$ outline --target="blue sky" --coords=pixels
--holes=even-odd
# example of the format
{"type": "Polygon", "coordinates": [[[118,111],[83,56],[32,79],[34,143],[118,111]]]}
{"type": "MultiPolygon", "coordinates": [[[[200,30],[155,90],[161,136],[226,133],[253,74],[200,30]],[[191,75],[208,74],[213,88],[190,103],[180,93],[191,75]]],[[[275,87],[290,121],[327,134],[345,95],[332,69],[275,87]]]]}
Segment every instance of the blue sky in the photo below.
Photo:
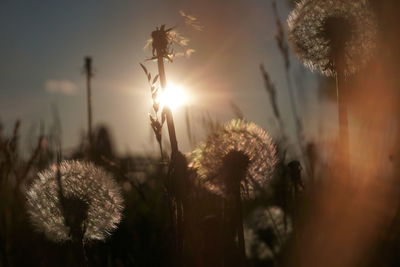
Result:
{"type": "MultiPolygon", "coordinates": [[[[105,0],[65,1],[52,0],[32,1],[6,0],[1,3],[0,16],[0,118],[9,133],[15,119],[21,119],[23,124],[22,140],[33,126],[43,122],[48,128],[52,121],[51,105],[57,105],[60,114],[63,132],[63,146],[67,148],[75,146],[86,127],[85,83],[82,74],[83,57],[89,55],[93,57],[96,74],[93,84],[93,111],[95,124],[105,124],[111,127],[115,142],[120,152],[130,152],[157,151],[151,139],[148,117],[150,110],[150,96],[146,79],[139,66],[152,52],[142,50],[152,30],[162,24],[174,26],[192,41],[188,45],[197,51],[191,58],[178,58],[173,64],[167,64],[167,80],[184,85],[196,99],[191,106],[195,127],[200,128],[195,119],[206,111],[222,121],[232,118],[230,102],[235,102],[243,111],[247,118],[272,131],[274,124],[268,98],[263,87],[263,81],[259,71],[259,64],[263,62],[278,87],[278,98],[283,111],[286,124],[292,128],[293,122],[288,109],[288,98],[281,57],[274,41],[275,25],[271,10],[271,1],[208,0],[174,1],[157,0],[153,1],[109,1],[105,0]],[[182,22],[179,9],[197,17],[205,28],[202,32],[190,31],[182,22]]],[[[314,76],[303,69],[298,63],[293,63],[293,71],[297,85],[298,106],[308,121],[312,121],[312,114],[316,114],[314,76]]],[[[179,141],[184,151],[189,151],[185,128],[183,110],[175,110],[179,141]]],[[[288,8],[282,1],[278,1],[282,20],[286,19],[288,8]]],[[[153,61],[144,63],[154,74],[156,69],[153,61]]]]}

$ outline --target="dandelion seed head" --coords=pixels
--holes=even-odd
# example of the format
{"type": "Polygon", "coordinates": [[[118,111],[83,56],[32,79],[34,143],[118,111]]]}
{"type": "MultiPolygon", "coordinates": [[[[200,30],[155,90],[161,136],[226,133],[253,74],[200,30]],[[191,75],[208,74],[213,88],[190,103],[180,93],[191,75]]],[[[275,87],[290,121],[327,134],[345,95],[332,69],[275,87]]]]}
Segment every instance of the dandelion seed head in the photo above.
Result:
{"type": "Polygon", "coordinates": [[[69,229],[68,221],[75,220],[83,220],[85,227],[83,238],[84,241],[97,240],[103,240],[116,228],[122,217],[123,201],[118,184],[102,169],[89,162],[69,161],[64,161],[59,164],[60,180],[57,176],[58,168],[54,165],[47,169],[39,173],[37,178],[30,187],[26,194],[27,198],[27,209],[33,224],[39,232],[43,232],[48,239],[59,242],[71,240],[71,232],[76,229],[69,229]],[[61,182],[61,191],[63,195],[64,205],[61,204],[60,198],[59,181],[61,182]]]}
{"type": "Polygon", "coordinates": [[[365,65],[372,56],[377,40],[377,24],[375,16],[373,12],[370,8],[367,0],[303,0],[298,3],[296,8],[292,11],[288,18],[289,34],[289,40],[292,44],[297,55],[305,66],[314,71],[318,71],[327,76],[332,76],[336,75],[336,69],[332,57],[333,53],[339,53],[343,58],[343,67],[345,75],[350,75],[356,73],[359,69],[365,65]],[[342,51],[334,51],[336,46],[334,44],[335,35],[344,42],[342,51]]]}
{"type": "Polygon", "coordinates": [[[244,177],[240,182],[241,194],[242,198],[252,198],[255,194],[255,190],[264,187],[269,181],[277,161],[276,149],[268,133],[255,124],[241,120],[233,120],[224,126],[208,137],[207,141],[194,150],[189,157],[191,160],[190,167],[196,169],[198,174],[200,183],[209,190],[219,195],[226,196],[227,190],[227,184],[226,179],[221,173],[227,160],[228,155],[236,165],[243,163],[245,173],[244,177]],[[238,154],[242,154],[242,160],[238,154]]]}

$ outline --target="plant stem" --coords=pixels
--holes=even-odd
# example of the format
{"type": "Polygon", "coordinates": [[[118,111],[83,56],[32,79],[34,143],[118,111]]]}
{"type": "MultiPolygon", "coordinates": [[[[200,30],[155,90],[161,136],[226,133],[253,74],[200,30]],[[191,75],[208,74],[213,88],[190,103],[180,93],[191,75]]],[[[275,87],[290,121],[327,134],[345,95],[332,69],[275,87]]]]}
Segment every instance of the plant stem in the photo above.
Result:
{"type": "Polygon", "coordinates": [[[239,189],[238,194],[235,194],[235,198],[237,209],[237,218],[236,223],[237,231],[238,243],[240,262],[243,267],[247,266],[246,261],[245,241],[244,238],[243,218],[242,207],[242,203],[240,193],[240,182],[239,185],[239,189]]]}
{"type": "Polygon", "coordinates": [[[91,96],[91,79],[93,75],[92,66],[92,58],[90,57],[85,57],[85,72],[86,76],[87,96],[87,103],[88,123],[88,137],[90,148],[91,149],[93,144],[92,137],[92,115],[91,96]]]}
{"type": "Polygon", "coordinates": [[[336,80],[337,97],[338,107],[339,134],[340,162],[340,167],[342,171],[342,176],[347,178],[350,173],[349,166],[349,140],[348,123],[347,102],[345,88],[345,78],[342,70],[337,71],[336,80]]]}
{"type": "Polygon", "coordinates": [[[82,267],[88,267],[88,262],[85,249],[84,244],[82,240],[75,242],[76,250],[76,252],[75,252],[78,259],[79,265],[82,267]]]}
{"type": "MultiPolygon", "coordinates": [[[[284,245],[283,244],[283,238],[280,232],[276,222],[273,216],[268,208],[267,207],[266,211],[272,222],[272,224],[276,234],[277,240],[280,246],[284,245]]],[[[283,219],[286,220],[286,218],[283,219]]],[[[285,230],[286,232],[286,229],[285,230]]],[[[273,249],[272,250],[273,252],[273,249]]]]}
{"type": "MultiPolygon", "coordinates": [[[[170,141],[171,145],[172,155],[176,155],[178,151],[178,146],[175,129],[173,118],[171,110],[168,106],[164,106],[165,113],[170,141]]],[[[165,72],[163,55],[158,51],[157,52],[158,69],[162,90],[166,90],[165,89],[167,85],[165,72]]]]}
{"type": "MultiPolygon", "coordinates": [[[[171,147],[171,165],[173,169],[168,175],[170,179],[173,178],[170,182],[170,184],[175,192],[174,192],[169,200],[171,204],[175,201],[174,210],[175,214],[171,219],[175,225],[174,226],[175,235],[176,239],[176,266],[184,266],[183,258],[184,234],[183,224],[184,226],[183,201],[181,194],[175,190],[180,190],[177,188],[181,188],[181,183],[188,177],[184,177],[183,170],[187,166],[180,164],[180,154],[177,141],[173,117],[170,107],[166,106],[163,108],[163,112],[165,112],[166,119],[169,135],[171,147]]],[[[162,90],[165,90],[167,83],[164,65],[164,60],[163,53],[157,49],[157,56],[159,76],[162,90]]]]}

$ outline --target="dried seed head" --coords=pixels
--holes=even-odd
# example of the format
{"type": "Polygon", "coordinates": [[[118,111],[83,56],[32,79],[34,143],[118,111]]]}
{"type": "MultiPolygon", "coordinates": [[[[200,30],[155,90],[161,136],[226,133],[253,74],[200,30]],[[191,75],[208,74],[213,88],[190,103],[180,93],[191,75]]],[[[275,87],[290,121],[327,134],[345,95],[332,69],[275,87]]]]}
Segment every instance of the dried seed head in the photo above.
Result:
{"type": "Polygon", "coordinates": [[[62,161],[59,166],[60,176],[58,180],[57,173],[59,168],[55,165],[40,173],[27,192],[27,209],[32,222],[39,232],[43,232],[49,239],[57,242],[75,239],[81,237],[84,241],[97,240],[102,240],[111,233],[110,232],[116,228],[121,219],[121,213],[123,209],[123,201],[118,184],[111,178],[107,172],[89,162],[67,161],[62,161]]]}
{"type": "Polygon", "coordinates": [[[191,160],[190,167],[196,169],[199,177],[200,183],[209,190],[224,197],[230,189],[230,184],[240,183],[241,194],[242,198],[249,198],[253,197],[256,189],[265,186],[270,179],[277,161],[276,150],[268,133],[255,124],[239,120],[233,120],[208,137],[207,141],[194,151],[189,157],[191,160]],[[241,179],[236,181],[239,176],[241,179]]]}
{"type": "Polygon", "coordinates": [[[375,16],[369,5],[367,0],[301,0],[297,6],[288,17],[289,33],[289,40],[292,44],[297,55],[306,67],[314,71],[318,71],[327,76],[334,76],[339,68],[335,65],[339,60],[343,62],[340,67],[342,68],[345,75],[353,74],[359,69],[365,65],[371,57],[377,41],[377,25],[375,16]]]}
{"type": "Polygon", "coordinates": [[[158,51],[162,56],[166,56],[170,53],[170,46],[172,42],[172,41],[170,37],[170,33],[172,29],[165,29],[165,25],[162,25],[159,29],[157,26],[156,30],[151,33],[152,41],[153,55],[155,55],[155,51],[158,51]]]}
{"type": "Polygon", "coordinates": [[[145,48],[151,44],[152,46],[152,51],[153,57],[150,59],[156,59],[158,55],[171,61],[173,57],[180,56],[189,56],[195,52],[195,50],[187,48],[190,40],[182,35],[177,31],[172,28],[165,29],[165,25],[161,25],[159,29],[157,26],[156,30],[151,33],[151,39],[147,41],[145,48]],[[185,50],[182,52],[176,53],[173,48],[174,43],[185,50]]]}

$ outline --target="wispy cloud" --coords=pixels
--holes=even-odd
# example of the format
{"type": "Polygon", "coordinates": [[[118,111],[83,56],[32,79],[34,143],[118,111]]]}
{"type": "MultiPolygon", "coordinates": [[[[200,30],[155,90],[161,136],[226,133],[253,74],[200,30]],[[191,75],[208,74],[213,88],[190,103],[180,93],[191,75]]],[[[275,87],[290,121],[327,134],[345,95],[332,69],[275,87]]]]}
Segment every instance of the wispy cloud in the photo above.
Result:
{"type": "Polygon", "coordinates": [[[69,80],[56,80],[50,79],[45,82],[45,90],[50,93],[56,93],[68,95],[75,95],[78,91],[78,86],[73,82],[69,80]]]}

